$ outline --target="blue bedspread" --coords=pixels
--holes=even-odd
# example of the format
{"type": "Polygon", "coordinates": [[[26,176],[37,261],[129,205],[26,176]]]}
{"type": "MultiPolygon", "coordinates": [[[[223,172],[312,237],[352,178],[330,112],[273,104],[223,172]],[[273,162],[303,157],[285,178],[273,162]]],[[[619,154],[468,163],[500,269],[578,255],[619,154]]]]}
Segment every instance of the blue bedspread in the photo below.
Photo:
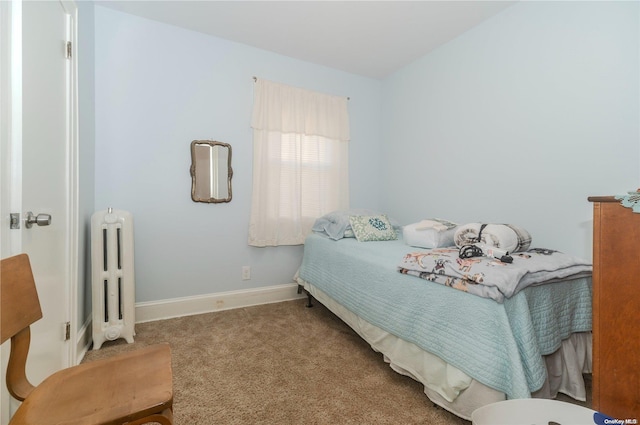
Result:
{"type": "Polygon", "coordinates": [[[591,331],[591,278],[584,278],[527,288],[501,303],[463,292],[435,283],[398,273],[397,263],[407,252],[417,250],[401,241],[359,242],[351,237],[335,241],[313,233],[306,239],[300,277],[318,288],[363,319],[438,356],[480,382],[505,393],[508,398],[527,398],[542,386],[547,375],[542,355],[550,354],[560,347],[561,342],[573,332],[591,331]]]}

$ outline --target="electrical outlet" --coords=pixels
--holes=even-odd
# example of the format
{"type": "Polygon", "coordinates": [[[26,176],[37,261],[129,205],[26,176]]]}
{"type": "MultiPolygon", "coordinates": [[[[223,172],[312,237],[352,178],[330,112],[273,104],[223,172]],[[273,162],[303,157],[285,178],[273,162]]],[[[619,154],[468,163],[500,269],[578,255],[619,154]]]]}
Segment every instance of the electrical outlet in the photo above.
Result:
{"type": "Polygon", "coordinates": [[[242,280],[250,280],[251,278],[251,267],[249,266],[243,266],[242,269],[242,280]]]}

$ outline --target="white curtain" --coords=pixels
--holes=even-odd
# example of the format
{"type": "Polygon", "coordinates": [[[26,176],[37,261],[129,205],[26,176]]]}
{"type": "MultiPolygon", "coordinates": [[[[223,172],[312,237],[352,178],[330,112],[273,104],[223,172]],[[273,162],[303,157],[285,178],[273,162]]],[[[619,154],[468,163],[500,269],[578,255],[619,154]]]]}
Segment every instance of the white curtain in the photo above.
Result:
{"type": "Polygon", "coordinates": [[[253,168],[253,188],[249,235],[249,245],[256,246],[298,245],[303,243],[317,217],[334,210],[347,209],[349,205],[348,180],[348,156],[349,122],[347,107],[348,98],[327,95],[259,79],[255,83],[253,115],[252,120],[254,157],[253,168]]]}

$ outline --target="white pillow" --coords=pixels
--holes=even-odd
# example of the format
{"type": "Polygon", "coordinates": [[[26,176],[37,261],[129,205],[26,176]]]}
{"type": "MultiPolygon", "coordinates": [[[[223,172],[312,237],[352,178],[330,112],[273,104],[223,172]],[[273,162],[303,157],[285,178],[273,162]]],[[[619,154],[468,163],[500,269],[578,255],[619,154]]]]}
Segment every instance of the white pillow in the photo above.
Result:
{"type": "Polygon", "coordinates": [[[427,219],[422,221],[404,226],[403,231],[403,236],[405,243],[411,246],[425,248],[435,248],[451,246],[455,246],[454,239],[457,224],[445,220],[437,219],[427,219]]]}

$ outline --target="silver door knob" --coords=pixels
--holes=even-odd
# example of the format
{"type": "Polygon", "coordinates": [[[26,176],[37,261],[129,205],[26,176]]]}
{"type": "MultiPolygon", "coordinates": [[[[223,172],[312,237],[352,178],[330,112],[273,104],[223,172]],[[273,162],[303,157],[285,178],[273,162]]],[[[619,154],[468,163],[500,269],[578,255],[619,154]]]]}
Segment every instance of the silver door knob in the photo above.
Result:
{"type": "Polygon", "coordinates": [[[51,224],[51,214],[39,214],[36,216],[30,211],[26,213],[25,226],[27,228],[31,228],[35,223],[39,226],[47,226],[51,224]]]}

